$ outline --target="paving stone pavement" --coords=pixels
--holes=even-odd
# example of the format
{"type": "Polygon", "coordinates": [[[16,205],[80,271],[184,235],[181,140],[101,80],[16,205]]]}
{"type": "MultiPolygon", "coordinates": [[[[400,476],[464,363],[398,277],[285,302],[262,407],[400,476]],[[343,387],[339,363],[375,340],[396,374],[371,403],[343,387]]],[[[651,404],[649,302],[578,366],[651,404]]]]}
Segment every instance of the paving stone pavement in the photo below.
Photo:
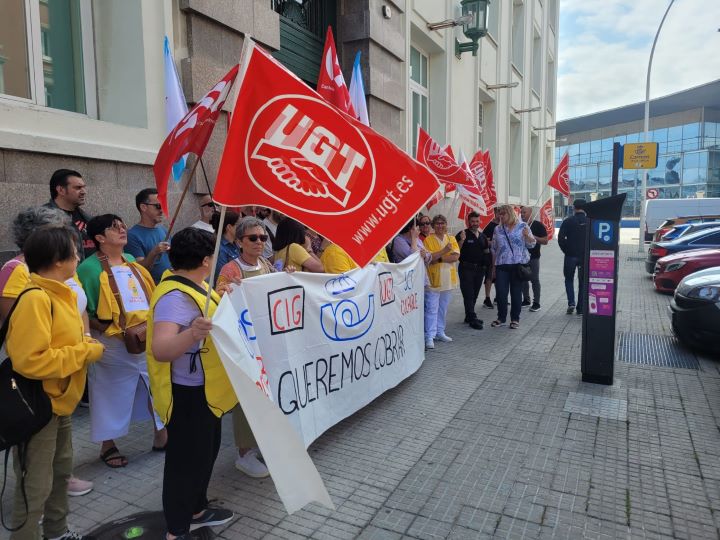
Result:
{"type": "MultiPolygon", "coordinates": [[[[479,308],[488,328],[478,332],[462,324],[462,304],[459,292],[451,303],[447,333],[455,338],[451,344],[438,343],[417,373],[320,437],[309,450],[338,509],[333,512],[314,505],[288,517],[269,479],[254,480],[235,470],[230,418],[224,420],[223,444],[210,487],[210,497],[236,513],[235,521],[214,531],[223,539],[396,539],[567,538],[719,538],[720,530],[720,374],[717,363],[707,358],[698,358],[698,370],[617,362],[613,387],[580,382],[581,318],[566,314],[560,252],[554,242],[542,251],[542,309],[538,314],[523,310],[520,330],[488,327],[495,312],[479,308]]],[[[116,443],[131,461],[127,469],[111,470],[98,461],[99,448],[89,441],[89,411],[79,408],[74,417],[75,474],[95,482],[95,489],[86,496],[71,499],[71,526],[88,531],[102,523],[136,512],[161,509],[162,454],[151,452],[152,432],[149,423],[134,426],[130,434],[116,443]]],[[[622,246],[617,329],[623,333],[669,337],[668,297],[655,293],[631,238],[622,246]]]]}

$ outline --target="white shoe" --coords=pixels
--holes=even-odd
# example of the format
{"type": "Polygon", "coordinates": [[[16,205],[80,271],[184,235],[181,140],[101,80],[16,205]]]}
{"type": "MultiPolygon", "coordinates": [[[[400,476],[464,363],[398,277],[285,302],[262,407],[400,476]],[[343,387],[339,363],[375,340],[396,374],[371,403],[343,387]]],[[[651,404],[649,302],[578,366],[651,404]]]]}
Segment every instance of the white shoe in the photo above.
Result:
{"type": "Polygon", "coordinates": [[[86,494],[90,492],[93,488],[93,482],[84,480],[71,476],[68,481],[67,494],[69,496],[81,496],[86,494]]]}
{"type": "Polygon", "coordinates": [[[444,334],[439,334],[435,336],[435,339],[439,341],[449,343],[447,342],[451,342],[454,340],[452,338],[448,336],[443,333],[444,334]]]}
{"type": "Polygon", "coordinates": [[[257,448],[252,448],[242,456],[238,455],[235,464],[236,468],[245,474],[253,478],[264,478],[269,476],[270,474],[265,464],[259,459],[259,452],[257,448]]]}
{"type": "Polygon", "coordinates": [[[433,339],[426,339],[425,342],[425,348],[428,349],[433,349],[435,348],[433,339]]]}

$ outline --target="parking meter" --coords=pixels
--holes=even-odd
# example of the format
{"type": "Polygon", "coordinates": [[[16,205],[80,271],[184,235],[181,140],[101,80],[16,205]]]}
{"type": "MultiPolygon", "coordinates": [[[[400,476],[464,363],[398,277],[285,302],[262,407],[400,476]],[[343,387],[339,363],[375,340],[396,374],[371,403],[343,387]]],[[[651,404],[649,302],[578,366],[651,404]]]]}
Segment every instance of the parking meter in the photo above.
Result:
{"type": "Polygon", "coordinates": [[[583,382],[613,385],[616,333],[616,315],[620,224],[622,209],[626,197],[625,193],[588,203],[584,207],[587,217],[583,280],[582,288],[579,294],[584,295],[584,305],[582,327],[581,368],[583,382]]]}

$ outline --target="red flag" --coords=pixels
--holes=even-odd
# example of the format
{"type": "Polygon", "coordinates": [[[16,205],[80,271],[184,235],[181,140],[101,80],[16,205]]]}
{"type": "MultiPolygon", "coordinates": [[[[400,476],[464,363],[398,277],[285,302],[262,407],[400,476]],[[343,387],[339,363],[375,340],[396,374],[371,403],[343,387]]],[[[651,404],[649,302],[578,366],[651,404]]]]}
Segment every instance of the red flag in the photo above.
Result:
{"type": "Polygon", "coordinates": [[[451,155],[436,142],[420,127],[418,127],[417,161],[427,166],[435,175],[440,182],[446,185],[461,185],[473,187],[474,183],[471,177],[467,173],[456,161],[451,155]]]}
{"type": "Polygon", "coordinates": [[[319,77],[318,78],[317,91],[322,97],[342,111],[350,115],[354,118],[359,117],[355,111],[338,61],[335,44],[332,31],[330,26],[328,26],[319,77]]]}
{"type": "Polygon", "coordinates": [[[569,197],[570,195],[568,176],[569,156],[566,152],[548,183],[549,186],[562,193],[565,197],[569,197]]]}
{"type": "Polygon", "coordinates": [[[555,231],[555,223],[552,202],[552,197],[545,202],[545,204],[540,208],[539,215],[540,221],[545,227],[548,232],[548,240],[554,239],[555,231]]]}
{"type": "Polygon", "coordinates": [[[439,185],[433,174],[391,142],[357,120],[340,112],[261,49],[249,40],[241,68],[243,75],[218,175],[214,196],[215,201],[226,206],[258,205],[271,208],[294,218],[343,248],[359,266],[368,263],[417,212],[438,189],[439,185]]]}
{"type": "MultiPolygon", "coordinates": [[[[495,188],[490,154],[488,149],[484,153],[480,154],[480,151],[474,155],[473,161],[479,160],[482,164],[484,170],[485,180],[485,190],[486,196],[485,201],[488,208],[494,207],[497,203],[497,197],[495,188]]],[[[471,162],[471,168],[474,166],[471,162]]]]}
{"type": "Polygon", "coordinates": [[[426,204],[426,207],[428,211],[434,206],[437,204],[443,199],[443,195],[441,190],[438,190],[426,204]]]}
{"type": "Polygon", "coordinates": [[[481,174],[479,178],[474,171],[472,171],[461,149],[460,156],[460,163],[463,169],[466,173],[473,181],[473,186],[469,187],[462,186],[458,186],[458,194],[462,202],[473,210],[482,215],[487,215],[488,211],[483,192],[482,183],[484,183],[484,171],[480,171],[481,174]]]}
{"type": "Polygon", "coordinates": [[[183,155],[190,152],[194,153],[199,159],[203,154],[218,118],[238,72],[238,66],[235,65],[181,120],[168,135],[158,152],[153,168],[158,192],[158,199],[165,214],[168,215],[167,194],[168,180],[174,163],[183,155]]]}

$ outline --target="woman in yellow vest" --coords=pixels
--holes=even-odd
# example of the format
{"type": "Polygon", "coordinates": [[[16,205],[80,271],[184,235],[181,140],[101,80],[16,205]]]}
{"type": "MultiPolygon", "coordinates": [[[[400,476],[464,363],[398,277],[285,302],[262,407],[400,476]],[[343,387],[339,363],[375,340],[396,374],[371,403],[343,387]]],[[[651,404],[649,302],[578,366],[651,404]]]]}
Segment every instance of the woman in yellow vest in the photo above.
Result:
{"type": "Polygon", "coordinates": [[[432,221],[433,232],[426,237],[424,241],[425,249],[431,253],[431,261],[428,266],[428,277],[431,285],[426,289],[425,302],[425,345],[427,349],[434,349],[434,340],[445,342],[453,341],[445,333],[445,322],[447,311],[453,290],[458,288],[457,262],[460,252],[456,239],[452,236],[447,234],[447,220],[443,215],[437,214],[432,221]]]}
{"type": "Polygon", "coordinates": [[[203,316],[208,286],[206,280],[210,273],[214,248],[214,236],[209,232],[194,228],[186,228],[174,235],[169,253],[174,274],[163,279],[157,287],[152,297],[148,322],[147,356],[154,407],[168,429],[163,485],[163,508],[168,530],[166,538],[172,540],[177,537],[190,538],[189,532],[197,528],[225,524],[233,518],[232,511],[208,506],[207,489],[221,441],[221,416],[234,408],[238,401],[210,336],[211,320],[220,298],[213,290],[207,317],[203,316]]]}

